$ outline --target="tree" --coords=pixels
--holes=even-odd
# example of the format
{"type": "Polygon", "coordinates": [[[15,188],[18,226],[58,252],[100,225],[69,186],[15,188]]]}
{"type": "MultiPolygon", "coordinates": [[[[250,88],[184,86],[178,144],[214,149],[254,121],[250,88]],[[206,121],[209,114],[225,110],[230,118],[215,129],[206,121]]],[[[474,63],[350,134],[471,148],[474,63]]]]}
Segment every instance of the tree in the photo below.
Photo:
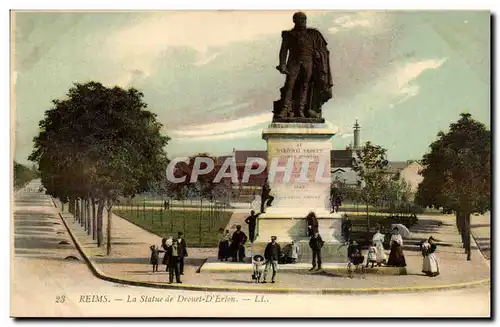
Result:
{"type": "Polygon", "coordinates": [[[470,216],[474,213],[483,213],[490,210],[491,206],[491,132],[481,123],[473,119],[469,113],[461,113],[459,121],[450,125],[449,133],[439,132],[437,140],[430,144],[430,152],[424,155],[423,160],[424,169],[420,172],[424,179],[419,185],[415,202],[428,207],[451,209],[455,212],[457,226],[461,233],[467,255],[467,261],[471,258],[470,243],[470,216]]]}
{"type": "MultiPolygon", "coordinates": [[[[189,157],[188,162],[181,162],[177,163],[172,174],[177,178],[186,178],[181,182],[175,183],[168,181],[166,182],[168,191],[177,198],[182,199],[190,195],[196,195],[206,199],[211,199],[213,195],[213,191],[217,185],[213,181],[217,173],[216,169],[212,169],[209,173],[199,175],[192,183],[190,178],[192,177],[196,158],[205,158],[209,161],[215,162],[215,158],[210,156],[208,153],[201,153],[194,156],[189,157]]],[[[201,161],[200,166],[201,170],[208,168],[207,164],[201,161]]]]}
{"type": "Polygon", "coordinates": [[[26,185],[27,183],[36,178],[40,176],[37,169],[34,165],[31,169],[15,161],[14,162],[13,172],[14,182],[14,189],[18,189],[26,185]]]}
{"type": "MultiPolygon", "coordinates": [[[[69,199],[71,208],[77,200],[88,207],[92,201],[94,214],[96,205],[98,214],[94,215],[93,224],[96,229],[98,246],[102,245],[102,218],[104,206],[108,209],[107,254],[111,253],[111,213],[112,207],[118,196],[129,196],[146,190],[150,182],[163,179],[167,160],[164,148],[170,139],[160,134],[162,124],[156,121],[156,114],[146,110],[147,106],[143,101],[143,94],[133,88],[126,90],[118,87],[108,88],[99,83],[90,82],[85,84],[76,84],[71,88],[64,100],[53,100],[53,108],[45,112],[45,119],[40,122],[40,133],[34,140],[34,150],[29,159],[38,163],[42,178],[42,183],[46,186],[48,193],[62,200],[69,199]]],[[[86,227],[90,222],[87,216],[86,227]]]]}
{"type": "Polygon", "coordinates": [[[385,149],[378,145],[374,145],[368,141],[361,150],[356,150],[356,156],[353,161],[353,169],[359,177],[358,184],[362,190],[361,195],[362,199],[366,204],[368,224],[368,228],[370,227],[369,216],[369,205],[376,206],[380,204],[388,187],[389,172],[388,167],[388,162],[386,158],[386,149],[385,149]]]}

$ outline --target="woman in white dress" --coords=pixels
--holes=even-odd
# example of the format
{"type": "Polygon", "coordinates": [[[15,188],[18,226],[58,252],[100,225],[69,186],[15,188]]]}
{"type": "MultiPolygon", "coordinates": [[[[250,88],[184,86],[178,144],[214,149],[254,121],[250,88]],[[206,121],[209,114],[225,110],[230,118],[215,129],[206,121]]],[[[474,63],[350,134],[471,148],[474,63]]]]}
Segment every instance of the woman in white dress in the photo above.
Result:
{"type": "Polygon", "coordinates": [[[439,267],[436,255],[435,256],[436,246],[435,241],[431,236],[428,240],[424,241],[421,245],[421,249],[423,257],[423,263],[422,272],[428,276],[433,277],[439,275],[439,267]]]}
{"type": "Polygon", "coordinates": [[[376,233],[373,236],[372,241],[376,248],[376,261],[378,266],[379,266],[383,265],[381,264],[386,262],[386,258],[384,250],[383,243],[385,238],[384,234],[380,233],[380,229],[377,229],[376,233]]]}

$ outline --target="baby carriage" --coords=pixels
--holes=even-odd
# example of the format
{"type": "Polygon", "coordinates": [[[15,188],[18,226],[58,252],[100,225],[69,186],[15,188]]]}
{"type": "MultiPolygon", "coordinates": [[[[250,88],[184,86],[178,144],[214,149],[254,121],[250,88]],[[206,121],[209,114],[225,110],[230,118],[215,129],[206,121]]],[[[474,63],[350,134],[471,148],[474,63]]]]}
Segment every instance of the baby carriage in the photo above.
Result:
{"type": "Polygon", "coordinates": [[[252,263],[253,267],[252,278],[256,283],[260,283],[260,280],[262,276],[265,266],[265,261],[263,256],[261,255],[256,255],[252,257],[252,263]]]}
{"type": "Polygon", "coordinates": [[[348,261],[347,270],[349,278],[352,278],[354,272],[359,273],[363,279],[365,276],[365,268],[363,265],[364,257],[361,253],[360,246],[356,242],[352,241],[348,247],[348,261]]]}

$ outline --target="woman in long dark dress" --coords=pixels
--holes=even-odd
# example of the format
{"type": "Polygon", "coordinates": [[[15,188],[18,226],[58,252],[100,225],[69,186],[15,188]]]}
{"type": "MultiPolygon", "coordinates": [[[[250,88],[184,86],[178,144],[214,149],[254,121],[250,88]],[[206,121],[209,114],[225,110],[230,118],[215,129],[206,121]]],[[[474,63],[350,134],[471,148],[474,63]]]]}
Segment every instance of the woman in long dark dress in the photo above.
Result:
{"type": "Polygon", "coordinates": [[[218,259],[221,261],[227,261],[229,256],[229,238],[230,240],[229,230],[225,230],[225,232],[223,228],[219,228],[219,240],[218,259]]]}
{"type": "Polygon", "coordinates": [[[391,249],[387,263],[387,266],[402,267],[406,267],[406,263],[402,248],[403,246],[403,240],[397,228],[393,228],[393,233],[391,237],[391,249]]]}
{"type": "Polygon", "coordinates": [[[166,265],[166,271],[168,271],[168,249],[172,244],[172,238],[167,239],[165,238],[163,239],[162,240],[162,245],[161,245],[165,252],[162,262],[162,264],[166,265]]]}

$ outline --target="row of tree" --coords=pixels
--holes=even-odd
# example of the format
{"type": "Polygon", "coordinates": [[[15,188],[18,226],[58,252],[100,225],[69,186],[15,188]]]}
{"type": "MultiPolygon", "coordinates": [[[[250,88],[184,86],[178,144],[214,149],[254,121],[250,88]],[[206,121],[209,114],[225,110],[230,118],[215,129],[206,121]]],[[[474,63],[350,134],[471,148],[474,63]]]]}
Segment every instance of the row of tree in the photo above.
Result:
{"type": "Polygon", "coordinates": [[[448,133],[440,132],[437,139],[430,146],[430,151],[424,155],[423,162],[424,168],[420,174],[425,178],[419,185],[416,197],[416,202],[424,206],[438,208],[455,213],[457,227],[460,232],[467,255],[467,260],[471,260],[471,229],[470,220],[471,214],[483,214],[491,209],[491,132],[481,123],[473,119],[469,113],[463,113],[458,121],[451,124],[448,133]]]}
{"type": "Polygon", "coordinates": [[[39,173],[37,167],[34,165],[30,168],[26,166],[15,161],[14,162],[13,173],[13,177],[14,189],[18,189],[23,187],[24,186],[30,181],[39,177],[39,173]]]}
{"type": "Polygon", "coordinates": [[[53,100],[53,107],[45,112],[45,117],[39,124],[40,130],[39,135],[34,138],[34,149],[29,159],[38,164],[42,182],[48,194],[59,199],[63,204],[68,203],[70,211],[93,237],[101,247],[103,241],[103,213],[105,207],[108,211],[107,234],[107,253],[111,253],[111,212],[113,205],[119,197],[129,197],[149,189],[154,185],[163,180],[168,161],[164,148],[169,141],[169,137],[161,134],[162,125],[156,119],[156,115],[147,109],[142,93],[133,88],[126,90],[118,87],[108,88],[99,83],[91,82],[84,84],[74,84],[64,100],[53,100]]]}

